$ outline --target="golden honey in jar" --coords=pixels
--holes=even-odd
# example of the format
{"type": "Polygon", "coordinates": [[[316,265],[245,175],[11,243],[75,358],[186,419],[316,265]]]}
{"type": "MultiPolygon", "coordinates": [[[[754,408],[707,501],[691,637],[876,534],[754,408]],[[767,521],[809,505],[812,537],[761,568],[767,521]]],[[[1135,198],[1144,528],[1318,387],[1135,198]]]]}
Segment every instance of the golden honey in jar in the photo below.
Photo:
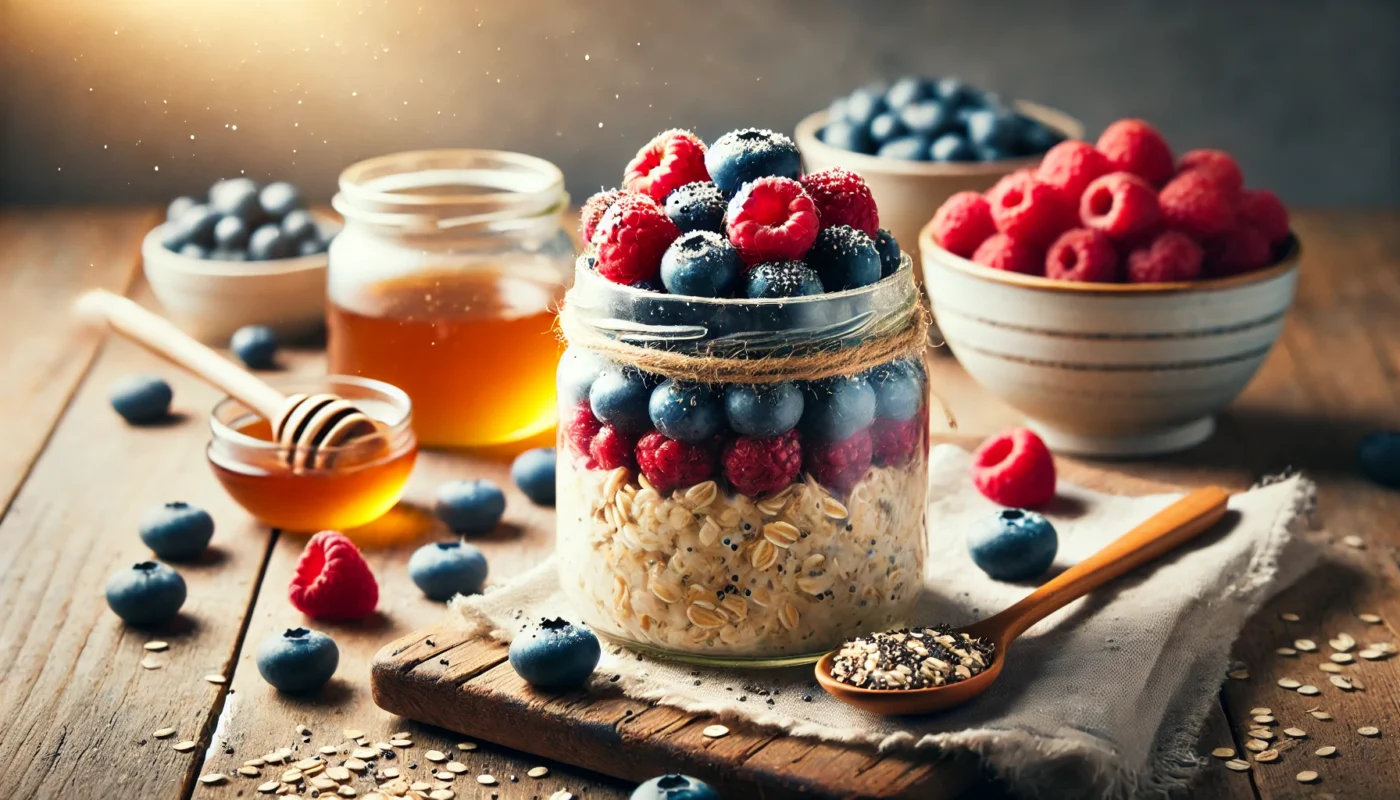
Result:
{"type": "Polygon", "coordinates": [[[346,217],[345,229],[332,245],[330,256],[328,342],[331,372],[380,380],[403,389],[413,401],[414,430],[420,443],[426,447],[465,448],[507,455],[552,441],[555,421],[554,373],[562,347],[554,330],[555,312],[570,275],[572,244],[561,225],[560,213],[567,204],[562,175],[553,165],[533,157],[493,151],[432,151],[388,156],[355,165],[342,174],[334,206],[346,217]]]}

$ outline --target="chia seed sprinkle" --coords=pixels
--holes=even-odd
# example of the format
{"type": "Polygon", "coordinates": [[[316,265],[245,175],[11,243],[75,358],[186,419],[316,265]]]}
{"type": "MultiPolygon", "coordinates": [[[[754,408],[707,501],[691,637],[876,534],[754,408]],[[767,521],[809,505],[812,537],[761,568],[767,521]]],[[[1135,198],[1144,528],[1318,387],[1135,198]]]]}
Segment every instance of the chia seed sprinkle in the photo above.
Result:
{"type": "Polygon", "coordinates": [[[982,672],[991,661],[992,643],[957,632],[946,626],[935,626],[882,632],[848,641],[844,644],[832,664],[832,675],[837,681],[859,688],[886,690],[920,689],[962,681],[982,672]]]}

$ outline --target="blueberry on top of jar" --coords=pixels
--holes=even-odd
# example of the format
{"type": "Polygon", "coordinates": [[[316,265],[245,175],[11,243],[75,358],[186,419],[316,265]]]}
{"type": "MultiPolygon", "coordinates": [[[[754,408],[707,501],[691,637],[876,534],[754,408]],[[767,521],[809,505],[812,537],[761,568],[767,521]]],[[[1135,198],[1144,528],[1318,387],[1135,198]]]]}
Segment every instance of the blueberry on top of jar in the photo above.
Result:
{"type": "Polygon", "coordinates": [[[751,299],[774,298],[783,298],[820,295],[825,291],[817,272],[801,261],[781,261],[756,265],[747,274],[745,296],[751,299]]]}
{"type": "Polygon", "coordinates": [[[671,243],[661,258],[660,274],[665,290],[673,294],[703,297],[727,297],[732,295],[738,283],[744,267],[738,251],[724,236],[710,230],[697,230],[682,235],[671,243]]]}
{"type": "Polygon", "coordinates": [[[701,230],[719,232],[724,231],[724,219],[728,202],[724,195],[713,182],[703,181],[690,183],[680,187],[667,196],[664,209],[668,217],[683,233],[701,230]]]}
{"type": "Polygon", "coordinates": [[[846,225],[838,225],[820,230],[806,258],[807,263],[817,274],[822,285],[829,291],[839,291],[856,288],[878,282],[882,272],[880,256],[869,236],[862,231],[846,225]]]}
{"type": "Polygon", "coordinates": [[[716,186],[724,193],[731,194],[738,191],[743,184],[763,177],[776,176],[797,179],[801,173],[801,158],[796,144],[785,135],[767,129],[747,128],[726,133],[711,145],[705,155],[705,166],[716,186]]]}

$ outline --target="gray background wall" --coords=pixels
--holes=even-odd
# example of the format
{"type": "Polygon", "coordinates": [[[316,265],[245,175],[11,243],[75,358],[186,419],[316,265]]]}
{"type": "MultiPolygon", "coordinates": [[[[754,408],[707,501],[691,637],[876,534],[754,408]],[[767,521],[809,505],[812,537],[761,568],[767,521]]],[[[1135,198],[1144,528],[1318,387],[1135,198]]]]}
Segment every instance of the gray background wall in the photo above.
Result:
{"type": "Polygon", "coordinates": [[[1007,95],[1035,99],[1078,115],[1094,134],[1117,116],[1140,116],[1156,122],[1180,149],[1214,145],[1237,153],[1251,184],[1274,187],[1291,204],[1394,204],[1400,201],[1400,2],[1393,0],[1214,2],[815,0],[314,0],[0,0],[0,203],[160,202],[230,174],[291,178],[320,200],[330,196],[338,170],[357,159],[403,149],[465,146],[516,149],[548,158],[563,166],[575,197],[616,182],[626,160],[651,134],[666,127],[689,126],[708,139],[736,126],[759,125],[790,131],[799,118],[866,79],[910,72],[958,75],[1007,95]]]}

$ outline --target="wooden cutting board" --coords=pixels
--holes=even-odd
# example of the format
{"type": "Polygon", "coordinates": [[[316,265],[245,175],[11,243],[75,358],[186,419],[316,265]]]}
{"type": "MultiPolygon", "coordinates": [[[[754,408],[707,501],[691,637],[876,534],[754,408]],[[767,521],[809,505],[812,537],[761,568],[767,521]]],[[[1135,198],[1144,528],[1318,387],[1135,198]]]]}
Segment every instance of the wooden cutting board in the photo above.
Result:
{"type": "MultiPolygon", "coordinates": [[[[557,694],[536,691],[523,682],[507,662],[507,645],[491,640],[471,639],[446,626],[410,634],[383,647],[372,664],[373,701],[385,710],[477,738],[627,780],[640,781],[665,773],[680,772],[711,782],[725,797],[776,800],[791,798],[914,798],[934,800],[968,795],[981,776],[971,758],[949,759],[881,755],[872,749],[786,736],[726,720],[731,733],[715,740],[702,735],[703,728],[721,721],[713,715],[695,714],[626,697],[619,692],[578,690],[557,694]]],[[[977,797],[994,796],[996,789],[977,790],[977,797]]]]}

